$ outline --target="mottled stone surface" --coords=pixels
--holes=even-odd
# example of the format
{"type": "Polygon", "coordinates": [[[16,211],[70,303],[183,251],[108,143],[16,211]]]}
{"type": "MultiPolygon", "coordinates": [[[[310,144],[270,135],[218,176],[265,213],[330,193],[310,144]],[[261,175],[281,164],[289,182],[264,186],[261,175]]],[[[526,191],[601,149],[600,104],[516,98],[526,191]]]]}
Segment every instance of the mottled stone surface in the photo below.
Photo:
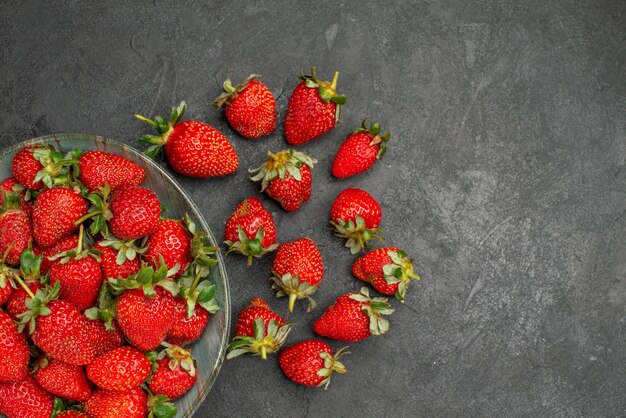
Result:
{"type": "MultiPolygon", "coordinates": [[[[309,235],[319,244],[327,266],[326,280],[315,298],[323,308],[341,294],[361,286],[349,273],[353,258],[329,232],[326,218],[333,199],[344,187],[363,187],[382,202],[387,243],[404,247],[414,258],[423,280],[410,286],[406,305],[397,304],[389,334],[354,345],[345,361],[350,372],[334,378],[328,391],[295,386],[282,375],[275,359],[244,358],[227,362],[198,416],[393,416],[500,416],[609,417],[626,415],[626,193],[626,3],[622,1],[530,1],[460,0],[377,2],[319,1],[179,2],[48,1],[0,2],[0,140],[3,147],[43,134],[63,132],[96,133],[142,147],[135,139],[149,131],[131,115],[164,113],[182,98],[189,103],[188,115],[212,124],[230,136],[242,162],[234,176],[210,180],[178,179],[201,207],[218,236],[235,203],[258,192],[245,171],[263,161],[266,151],[287,147],[280,128],[271,137],[255,142],[236,136],[221,114],[207,107],[227,75],[239,80],[256,71],[277,97],[280,122],[299,72],[315,64],[324,77],[340,70],[340,90],[349,96],[341,125],[326,136],[300,148],[321,160],[315,169],[313,198],[298,213],[286,214],[273,202],[263,198],[276,218],[281,242],[309,235]],[[342,182],[330,177],[331,160],[342,139],[366,116],[376,118],[393,133],[388,153],[373,170],[342,182]]],[[[284,310],[286,301],[274,299],[269,283],[271,256],[247,268],[242,257],[227,257],[235,313],[254,295],[268,299],[276,309],[284,310]]],[[[312,337],[311,324],[320,311],[307,315],[300,309],[289,318],[298,322],[289,341],[312,337]]]]}

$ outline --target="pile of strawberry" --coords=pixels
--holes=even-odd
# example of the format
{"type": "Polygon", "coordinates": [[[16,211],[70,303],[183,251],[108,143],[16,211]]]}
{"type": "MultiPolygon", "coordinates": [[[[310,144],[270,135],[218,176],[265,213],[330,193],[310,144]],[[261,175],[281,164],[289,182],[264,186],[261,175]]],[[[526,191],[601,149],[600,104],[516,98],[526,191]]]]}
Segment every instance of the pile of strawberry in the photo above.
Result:
{"type": "Polygon", "coordinates": [[[184,395],[196,382],[196,364],[191,352],[184,348],[202,335],[210,315],[220,309],[215,299],[216,286],[208,278],[212,266],[216,264],[215,247],[207,246],[208,238],[197,230],[190,218],[170,219],[161,216],[161,203],[153,192],[141,186],[147,175],[142,167],[120,156],[96,150],[61,153],[50,145],[33,145],[21,149],[12,160],[12,177],[0,182],[0,413],[9,417],[145,417],[173,417],[177,410],[170,401],[184,395]]]}

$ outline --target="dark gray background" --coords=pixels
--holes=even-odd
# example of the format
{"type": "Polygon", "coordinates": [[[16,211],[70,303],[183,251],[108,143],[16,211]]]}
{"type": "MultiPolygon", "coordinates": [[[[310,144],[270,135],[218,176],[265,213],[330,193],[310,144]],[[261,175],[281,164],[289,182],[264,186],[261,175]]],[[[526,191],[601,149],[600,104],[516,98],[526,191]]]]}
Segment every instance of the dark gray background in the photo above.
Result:
{"type": "MultiPolygon", "coordinates": [[[[309,4],[287,1],[92,2],[0,1],[0,138],[4,147],[38,135],[63,132],[96,133],[141,147],[136,138],[150,130],[132,118],[132,113],[164,114],[181,99],[188,100],[188,116],[208,122],[229,136],[242,161],[237,174],[222,179],[198,180],[177,177],[204,212],[217,236],[221,236],[224,223],[237,202],[258,192],[245,170],[261,163],[267,151],[287,148],[281,132],[286,105],[299,73],[315,63],[321,76],[340,70],[339,90],[349,96],[341,124],[332,133],[299,148],[317,157],[312,198],[298,213],[286,214],[272,201],[262,198],[276,218],[280,242],[310,235],[319,245],[328,271],[316,298],[322,308],[344,293],[361,287],[349,272],[354,258],[328,230],[327,219],[332,200],[341,189],[354,186],[366,189],[382,203],[386,243],[403,247],[413,258],[423,280],[410,286],[406,305],[397,304],[388,335],[353,345],[346,375],[335,376],[328,391],[295,386],[282,375],[275,359],[243,358],[227,362],[198,416],[424,416],[617,416],[626,414],[625,350],[626,276],[625,179],[626,134],[626,3],[622,1],[471,1],[461,0],[378,2],[319,1],[309,4]],[[227,75],[239,81],[250,73],[261,73],[277,99],[280,126],[272,137],[255,142],[240,138],[228,127],[222,114],[207,107],[227,75]],[[375,117],[393,134],[386,157],[368,173],[341,182],[330,177],[330,164],[342,139],[365,117],[375,117]]],[[[268,283],[271,255],[248,269],[242,257],[227,257],[234,314],[254,295],[265,298],[282,312],[287,301],[274,299],[268,283]]],[[[298,321],[289,342],[312,337],[311,324],[321,311],[306,316],[300,308],[290,319],[298,321]]]]}

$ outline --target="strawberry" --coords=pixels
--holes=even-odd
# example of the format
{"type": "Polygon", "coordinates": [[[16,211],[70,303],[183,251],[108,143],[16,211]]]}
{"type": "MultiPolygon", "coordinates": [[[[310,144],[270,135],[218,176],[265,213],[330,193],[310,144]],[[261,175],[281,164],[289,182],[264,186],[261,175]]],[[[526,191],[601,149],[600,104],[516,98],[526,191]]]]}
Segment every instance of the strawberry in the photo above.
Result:
{"type": "Polygon", "coordinates": [[[335,157],[332,167],[332,175],[338,178],[344,178],[356,175],[367,171],[386,151],[386,144],[390,138],[389,132],[380,135],[381,127],[378,122],[373,122],[369,128],[366,126],[366,119],[364,119],[361,126],[349,135],[339,149],[335,157]]]}
{"type": "Polygon", "coordinates": [[[250,178],[254,181],[261,181],[261,192],[265,191],[268,196],[276,201],[288,212],[292,212],[298,210],[303,202],[307,201],[311,195],[311,188],[312,178],[310,169],[317,163],[316,159],[304,153],[288,149],[276,153],[268,152],[268,159],[264,164],[257,168],[249,170],[252,173],[257,173],[250,178]]]}
{"type": "Polygon", "coordinates": [[[273,262],[273,287],[277,292],[277,297],[289,296],[289,312],[293,311],[294,306],[296,299],[308,298],[309,302],[308,312],[315,308],[315,303],[311,296],[318,288],[322,280],[324,273],[324,267],[321,255],[317,246],[314,241],[308,238],[301,238],[295,241],[283,244],[278,249],[273,262]]]}
{"type": "Polygon", "coordinates": [[[77,158],[80,156],[81,152],[77,150],[73,150],[62,156],[54,147],[45,145],[32,145],[21,149],[14,157],[12,163],[12,171],[13,175],[18,182],[29,190],[41,190],[44,186],[52,188],[56,185],[73,183],[77,172],[77,158]]]}
{"type": "Polygon", "coordinates": [[[0,311],[0,382],[10,382],[23,380],[26,376],[28,369],[28,364],[30,357],[30,350],[24,334],[18,332],[18,328],[14,321],[7,313],[0,311]]]}
{"type": "Polygon", "coordinates": [[[0,271],[0,307],[6,303],[10,298],[14,290],[14,285],[9,277],[4,272],[0,271]]]}
{"type": "MultiPolygon", "coordinates": [[[[6,303],[6,309],[13,319],[19,321],[20,315],[29,310],[26,306],[26,300],[30,298],[29,292],[28,294],[23,287],[19,287],[13,291],[10,296],[6,303]]],[[[44,288],[44,285],[38,282],[26,282],[25,285],[29,288],[30,292],[34,294],[38,290],[44,288]]]]}
{"type": "Polygon", "coordinates": [[[70,365],[55,359],[50,359],[43,357],[38,360],[36,371],[34,375],[36,380],[42,388],[54,395],[76,401],[85,401],[91,396],[91,387],[86,377],[84,368],[82,366],[70,365]]]}
{"type": "Polygon", "coordinates": [[[21,253],[31,245],[32,241],[32,232],[30,219],[26,213],[20,209],[14,207],[19,207],[19,201],[13,197],[8,197],[5,208],[0,207],[0,260],[10,265],[18,265],[21,253]]]}
{"type": "Polygon", "coordinates": [[[126,186],[128,187],[119,188],[112,192],[109,208],[113,216],[109,221],[109,226],[112,233],[121,240],[130,240],[149,235],[155,232],[157,228],[161,209],[159,201],[155,194],[148,189],[138,187],[126,186]]]}
{"type": "Polygon", "coordinates": [[[38,149],[45,150],[51,149],[41,145],[32,145],[24,148],[17,152],[12,161],[12,169],[13,175],[17,181],[28,189],[33,190],[38,190],[44,187],[42,180],[34,181],[34,180],[37,175],[44,167],[41,162],[36,159],[33,155],[33,151],[38,149]]]}
{"type": "Polygon", "coordinates": [[[331,208],[330,221],[335,230],[335,235],[347,239],[345,246],[349,248],[353,255],[364,249],[366,243],[373,238],[377,238],[382,239],[378,227],[382,217],[382,213],[380,205],[372,196],[363,190],[356,188],[349,188],[342,191],[335,200],[331,208]]]}
{"type": "Polygon", "coordinates": [[[5,195],[12,193],[17,193],[20,203],[20,208],[31,217],[32,211],[32,207],[33,205],[30,194],[25,187],[18,183],[14,177],[9,177],[0,182],[0,206],[4,206],[5,202],[5,195]]]}
{"type": "Polygon", "coordinates": [[[127,391],[121,392],[98,389],[92,395],[85,403],[85,412],[92,418],[117,418],[121,417],[128,418],[144,418],[149,410],[147,406],[148,400],[147,395],[139,388],[134,388],[127,391]]]}
{"type": "Polygon", "coordinates": [[[42,274],[46,274],[52,265],[61,262],[59,258],[52,260],[50,259],[59,254],[64,253],[78,246],[78,234],[73,234],[65,238],[64,238],[52,246],[45,249],[41,249],[35,245],[32,250],[35,255],[42,254],[42,260],[40,270],[42,274]]]}
{"type": "Polygon", "coordinates": [[[339,73],[335,72],[332,82],[317,80],[314,67],[312,67],[310,75],[301,74],[300,77],[303,81],[296,86],[289,101],[284,128],[284,134],[287,142],[293,145],[299,145],[318,137],[332,129],[340,118],[341,106],[347,101],[345,96],[337,94],[336,89],[339,73]]]}
{"type": "Polygon", "coordinates": [[[411,279],[419,280],[421,278],[414,273],[412,261],[407,256],[405,252],[395,247],[386,247],[373,250],[355,261],[352,270],[354,276],[360,280],[370,283],[375,289],[381,293],[389,295],[395,294],[397,299],[401,302],[405,302],[405,296],[406,290],[411,279]]]}
{"type": "Polygon", "coordinates": [[[301,341],[282,350],[279,356],[279,365],[285,375],[293,381],[299,384],[309,386],[323,386],[328,387],[333,372],[340,373],[345,373],[346,369],[344,365],[338,361],[339,357],[344,354],[347,347],[341,349],[333,356],[332,348],[322,341],[313,339],[311,340],[301,341]]]}
{"type": "Polygon", "coordinates": [[[182,396],[193,386],[197,378],[196,369],[196,362],[190,352],[178,346],[168,344],[165,349],[159,353],[154,363],[157,368],[153,372],[148,386],[154,395],[164,395],[173,400],[182,396]]]}
{"type": "Polygon", "coordinates": [[[194,308],[190,316],[187,315],[187,303],[185,299],[178,297],[174,297],[174,319],[172,325],[167,334],[165,340],[174,345],[183,346],[187,345],[197,340],[202,334],[208,323],[209,313],[206,309],[199,305],[194,308]]]}
{"type": "Polygon", "coordinates": [[[136,256],[138,252],[142,252],[144,249],[139,249],[132,243],[127,243],[117,240],[106,239],[102,240],[95,244],[93,248],[100,252],[100,265],[104,279],[111,278],[126,278],[138,272],[141,266],[140,262],[140,258],[136,256]]]}
{"type": "Polygon", "coordinates": [[[266,354],[276,352],[281,347],[290,331],[291,324],[286,324],[284,319],[270,309],[268,305],[264,300],[257,298],[253,298],[249,306],[241,310],[237,318],[235,336],[229,347],[229,353],[227,357],[229,359],[248,353],[256,355],[261,355],[262,359],[266,359],[266,354]]]}
{"type": "Polygon", "coordinates": [[[86,324],[96,356],[97,357],[107,352],[117,348],[123,346],[125,342],[124,336],[116,322],[112,321],[110,325],[112,329],[107,329],[105,322],[99,319],[87,319],[86,324]]]}
{"type": "Polygon", "coordinates": [[[88,209],[88,204],[81,196],[70,188],[62,187],[43,190],[37,198],[34,204],[32,217],[33,231],[33,236],[36,243],[40,248],[44,249],[52,246],[78,229],[77,221],[87,213],[88,209]]]}
{"type": "Polygon", "coordinates": [[[251,265],[253,257],[260,257],[268,252],[273,251],[277,248],[276,239],[276,230],[274,220],[271,214],[268,212],[259,199],[253,197],[245,199],[236,206],[235,210],[226,223],[224,234],[225,244],[228,248],[227,254],[233,252],[242,254],[248,256],[248,265],[251,265]]]}
{"type": "Polygon", "coordinates": [[[106,390],[115,391],[125,391],[137,387],[146,380],[150,373],[151,368],[151,364],[144,354],[133,347],[123,346],[110,351],[100,356],[87,366],[86,370],[88,378],[99,387],[106,390]]]}
{"type": "Polygon", "coordinates": [[[318,335],[342,341],[351,342],[361,341],[372,335],[380,335],[386,333],[390,323],[380,315],[388,315],[392,313],[386,298],[370,298],[367,288],[363,287],[360,293],[355,292],[346,294],[338,298],[335,303],[326,309],[323,314],[314,324],[313,329],[318,335]]]}
{"type": "Polygon", "coordinates": [[[39,386],[32,375],[28,374],[23,380],[9,383],[0,383],[0,414],[4,414],[8,418],[50,418],[53,408],[54,398],[39,386]]]}
{"type": "Polygon", "coordinates": [[[159,116],[152,120],[140,115],[134,115],[139,119],[156,128],[160,136],[147,135],[142,137],[143,141],[153,144],[145,153],[150,157],[155,157],[163,147],[169,166],[176,172],[185,176],[202,178],[227,175],[236,171],[239,163],[234,149],[226,137],[220,132],[211,126],[200,121],[190,120],[179,122],[187,108],[184,101],[177,107],[172,109],[171,120],[159,116]]]}
{"type": "Polygon", "coordinates": [[[83,154],[79,159],[79,163],[80,173],[78,178],[88,190],[89,192],[93,192],[107,183],[112,191],[122,185],[138,186],[142,184],[146,177],[146,172],[142,167],[131,161],[119,155],[96,150],[91,150],[83,154]]]}
{"type": "Polygon", "coordinates": [[[268,135],[274,131],[276,124],[276,107],[274,97],[268,88],[262,83],[256,80],[260,75],[252,74],[246,80],[234,88],[231,82],[228,78],[223,85],[225,92],[219,95],[212,105],[216,108],[226,106],[225,114],[229,124],[233,129],[246,138],[252,139],[256,139],[262,136],[268,135]]]}
{"type": "Polygon", "coordinates": [[[146,245],[147,249],[143,254],[143,259],[156,269],[161,256],[169,270],[178,265],[178,271],[171,277],[174,279],[180,276],[188,267],[191,262],[191,236],[180,220],[168,219],[163,219],[159,221],[156,231],[148,238],[146,245]]]}
{"type": "Polygon", "coordinates": [[[0,262],[0,306],[7,303],[7,311],[13,316],[22,312],[25,308],[25,300],[28,294],[21,288],[16,288],[15,280],[17,276],[26,281],[31,282],[39,280],[40,276],[40,267],[42,263],[42,256],[36,256],[32,251],[27,249],[21,252],[19,271],[0,262]]]}

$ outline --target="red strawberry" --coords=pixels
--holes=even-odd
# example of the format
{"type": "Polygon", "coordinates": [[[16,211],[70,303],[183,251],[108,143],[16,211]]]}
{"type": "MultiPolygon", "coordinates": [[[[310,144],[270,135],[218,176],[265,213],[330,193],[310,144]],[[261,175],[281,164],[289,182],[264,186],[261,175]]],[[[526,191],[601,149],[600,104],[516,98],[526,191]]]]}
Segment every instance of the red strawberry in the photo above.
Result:
{"type": "Polygon", "coordinates": [[[278,249],[273,262],[273,288],[277,290],[277,297],[289,295],[289,312],[293,311],[294,306],[296,299],[308,298],[309,302],[308,312],[316,306],[314,300],[310,297],[318,288],[322,280],[324,273],[324,266],[320,252],[314,241],[308,238],[301,238],[295,241],[283,244],[278,249]]]}
{"type": "Polygon", "coordinates": [[[30,198],[30,193],[27,194],[27,190],[20,184],[17,181],[14,177],[10,177],[0,182],[0,206],[4,205],[6,200],[4,196],[10,193],[17,193],[19,198],[20,204],[20,208],[31,217],[33,204],[30,198]]]}
{"type": "Polygon", "coordinates": [[[367,171],[386,151],[386,144],[390,137],[389,131],[382,135],[380,133],[381,127],[379,123],[374,121],[368,129],[365,118],[361,126],[348,136],[337,152],[332,167],[332,175],[338,178],[344,178],[356,175],[367,171]]]}
{"type": "MultiPolygon", "coordinates": [[[[0,208],[0,262],[5,262],[10,265],[18,265],[21,253],[31,245],[32,241],[32,232],[30,219],[26,213],[20,209],[11,208],[7,209],[0,208]]],[[[18,206],[20,202],[15,202],[18,206]]]]}
{"type": "Polygon", "coordinates": [[[373,197],[363,190],[356,188],[348,188],[341,192],[337,197],[332,205],[330,214],[331,222],[335,230],[335,235],[347,239],[345,246],[350,248],[352,254],[355,254],[364,249],[366,242],[373,238],[377,238],[382,239],[378,227],[382,217],[382,213],[380,205],[373,197]]]}
{"type": "Polygon", "coordinates": [[[69,184],[74,182],[77,169],[77,158],[80,156],[81,152],[77,150],[73,150],[63,156],[51,146],[43,145],[32,145],[21,149],[14,157],[12,164],[12,171],[13,175],[17,181],[26,188],[32,190],[39,190],[45,186],[50,188],[61,184],[69,184]]]}
{"type": "Polygon", "coordinates": [[[311,188],[312,178],[310,169],[317,163],[317,160],[307,154],[289,149],[281,151],[277,153],[268,152],[269,158],[264,164],[257,168],[249,171],[256,174],[250,178],[255,181],[261,180],[261,192],[265,191],[268,196],[276,201],[288,212],[292,212],[298,210],[303,202],[307,201],[311,195],[311,188]]]}
{"type": "Polygon", "coordinates": [[[134,388],[124,392],[110,391],[102,389],[97,389],[85,403],[85,412],[92,418],[144,418],[149,410],[147,406],[148,400],[147,395],[139,388],[134,388]]]}
{"type": "Polygon", "coordinates": [[[133,240],[140,237],[150,235],[156,231],[161,210],[160,203],[156,195],[151,191],[145,188],[128,186],[116,190],[112,192],[109,208],[113,216],[109,221],[109,226],[112,233],[121,240],[133,240]]]}
{"type": "Polygon", "coordinates": [[[95,352],[96,357],[124,345],[125,341],[124,336],[116,322],[112,321],[111,324],[112,329],[108,330],[104,322],[99,319],[87,319],[86,324],[95,352]]]}
{"type": "Polygon", "coordinates": [[[20,381],[25,378],[28,370],[28,364],[30,357],[30,350],[24,334],[18,332],[18,328],[14,321],[7,313],[0,311],[0,382],[5,382],[20,381]]]}
{"type": "Polygon", "coordinates": [[[42,388],[54,395],[76,401],[85,401],[91,396],[91,387],[86,377],[84,368],[82,366],[70,365],[55,359],[49,359],[42,357],[38,362],[34,377],[42,388]]]}
{"type": "Polygon", "coordinates": [[[335,72],[332,82],[317,80],[315,73],[315,67],[313,67],[310,75],[301,74],[300,77],[303,81],[294,89],[289,102],[284,127],[284,132],[287,142],[294,145],[299,145],[318,137],[331,130],[339,119],[342,105],[347,101],[345,96],[336,94],[336,86],[339,73],[335,72]]]}
{"type": "Polygon", "coordinates": [[[234,149],[226,137],[220,132],[208,124],[194,120],[179,121],[182,117],[187,107],[183,100],[178,107],[172,109],[171,119],[169,123],[164,117],[156,117],[154,121],[139,115],[135,115],[138,119],[146,122],[157,129],[160,136],[147,135],[142,137],[143,141],[153,144],[145,153],[149,156],[154,158],[163,147],[166,157],[171,168],[176,172],[185,176],[202,178],[227,175],[236,171],[239,163],[234,149]]]}
{"type": "Polygon", "coordinates": [[[365,339],[371,335],[382,335],[389,329],[389,322],[380,315],[389,315],[394,311],[390,308],[386,298],[370,298],[367,288],[363,287],[360,293],[348,293],[338,298],[336,302],[325,310],[323,314],[314,324],[314,330],[318,335],[347,342],[355,342],[365,339]]]}
{"type": "Polygon", "coordinates": [[[138,272],[141,266],[140,262],[140,258],[136,256],[137,250],[135,246],[116,240],[102,240],[95,244],[93,248],[101,253],[99,257],[104,280],[110,278],[126,278],[138,272]]]}
{"type": "Polygon", "coordinates": [[[274,220],[271,214],[268,212],[259,199],[253,197],[245,199],[237,205],[233,213],[226,222],[224,234],[225,244],[228,248],[227,254],[233,252],[248,256],[248,265],[251,265],[253,257],[260,257],[268,252],[273,251],[277,248],[276,239],[276,230],[274,220]]]}
{"type": "MultiPolygon", "coordinates": [[[[28,310],[25,303],[30,296],[22,287],[19,287],[13,291],[6,304],[6,310],[11,316],[14,320],[20,320],[19,316],[28,310]]],[[[30,291],[34,294],[38,290],[44,288],[44,285],[38,282],[27,282],[26,284],[30,291]]]]}
{"type": "Polygon", "coordinates": [[[78,246],[78,234],[73,234],[61,240],[52,246],[45,249],[41,249],[37,246],[33,246],[33,253],[37,255],[42,254],[42,261],[40,269],[41,274],[46,274],[52,265],[60,262],[60,259],[50,260],[55,256],[59,254],[64,253],[78,246]]]}
{"type": "Polygon", "coordinates": [[[66,410],[56,415],[56,418],[89,418],[89,416],[85,413],[75,410],[66,410]]]}
{"type": "Polygon", "coordinates": [[[274,98],[268,88],[262,83],[256,80],[259,76],[253,74],[236,87],[233,87],[229,78],[224,82],[223,87],[225,91],[213,102],[213,106],[217,108],[226,105],[225,114],[230,126],[241,135],[250,139],[256,139],[261,136],[268,135],[274,131],[276,123],[276,107],[274,98]]]}
{"type": "Polygon", "coordinates": [[[146,380],[150,373],[151,368],[151,364],[144,354],[133,347],[123,346],[108,352],[100,356],[87,366],[86,370],[88,378],[99,387],[106,390],[115,391],[125,391],[137,387],[146,380]]]}
{"type": "Polygon", "coordinates": [[[0,272],[0,307],[6,303],[12,295],[14,288],[12,283],[5,273],[0,272]]]}
{"type": "Polygon", "coordinates": [[[41,162],[36,159],[33,155],[33,151],[39,149],[44,150],[49,149],[42,145],[32,145],[24,148],[17,152],[12,161],[12,169],[13,175],[18,182],[28,189],[34,190],[38,190],[44,187],[42,180],[34,181],[34,180],[37,175],[44,167],[41,162]]]}
{"type": "Polygon", "coordinates": [[[52,246],[71,234],[78,229],[77,221],[88,212],[88,204],[80,195],[71,189],[64,187],[56,187],[58,188],[46,189],[41,192],[34,203],[32,219],[33,229],[33,235],[36,243],[40,248],[44,249],[52,246]]]}
{"type": "Polygon", "coordinates": [[[182,396],[193,386],[196,380],[196,367],[195,360],[189,351],[177,346],[170,345],[160,353],[155,363],[157,368],[153,373],[148,386],[154,395],[164,395],[173,400],[182,396]]]}
{"type": "Polygon", "coordinates": [[[236,357],[240,355],[248,353],[256,355],[261,355],[262,359],[266,359],[266,354],[276,352],[281,347],[290,331],[290,324],[286,324],[284,319],[270,309],[268,305],[264,300],[257,298],[252,298],[250,305],[239,312],[236,325],[235,336],[229,347],[228,359],[236,357]]]}
{"type": "Polygon", "coordinates": [[[143,259],[150,265],[157,269],[161,257],[169,269],[179,266],[178,270],[171,278],[176,278],[182,275],[186,270],[191,262],[191,236],[179,220],[167,219],[163,219],[159,221],[156,231],[148,238],[146,245],[147,249],[143,254],[143,259]]]}
{"type": "Polygon", "coordinates": [[[174,319],[172,325],[167,334],[165,340],[171,344],[181,346],[187,345],[197,340],[202,334],[207,324],[209,316],[209,312],[201,306],[196,305],[190,317],[187,314],[187,303],[185,299],[178,297],[174,297],[174,319]]]}
{"type": "Polygon", "coordinates": [[[395,247],[386,247],[373,250],[355,261],[352,271],[355,277],[363,281],[370,283],[375,289],[381,293],[389,295],[395,294],[399,301],[404,302],[406,290],[411,279],[419,280],[420,278],[413,270],[413,264],[408,258],[405,252],[395,247]]]}
{"type": "Polygon", "coordinates": [[[54,398],[39,386],[32,375],[28,374],[23,380],[17,382],[7,383],[0,383],[0,414],[4,414],[8,418],[50,418],[53,408],[54,398]]]}
{"type": "Polygon", "coordinates": [[[285,375],[293,381],[299,384],[309,386],[323,386],[328,387],[333,372],[342,373],[346,373],[346,367],[337,359],[344,353],[346,348],[342,348],[333,356],[332,348],[322,341],[313,339],[297,343],[282,350],[279,356],[279,365],[285,375]]]}
{"type": "Polygon", "coordinates": [[[135,163],[119,155],[96,150],[90,150],[81,156],[79,160],[80,174],[78,178],[87,188],[89,192],[93,192],[108,183],[112,191],[122,185],[138,186],[143,183],[146,177],[146,173],[144,169],[135,163]]]}

